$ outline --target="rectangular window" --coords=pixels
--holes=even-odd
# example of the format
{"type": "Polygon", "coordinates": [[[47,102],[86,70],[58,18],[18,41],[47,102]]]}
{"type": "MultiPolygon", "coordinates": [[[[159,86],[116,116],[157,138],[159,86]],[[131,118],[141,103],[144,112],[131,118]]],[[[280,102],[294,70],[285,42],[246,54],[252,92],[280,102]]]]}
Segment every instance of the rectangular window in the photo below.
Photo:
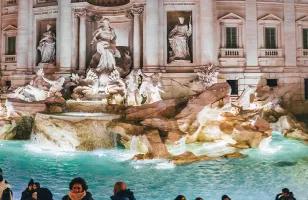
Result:
{"type": "Polygon", "coordinates": [[[278,80],[276,79],[267,79],[267,86],[272,87],[277,87],[278,85],[278,80]]]}
{"type": "Polygon", "coordinates": [[[12,37],[7,37],[7,48],[6,55],[15,55],[16,53],[16,37],[14,36],[12,37]]]}
{"type": "Polygon", "coordinates": [[[235,27],[226,27],[226,48],[238,48],[237,41],[237,28],[235,27]]]}
{"type": "Polygon", "coordinates": [[[276,41],[276,28],[271,27],[267,27],[266,29],[265,27],[265,48],[268,49],[275,49],[277,48],[276,41]]]}
{"type": "Polygon", "coordinates": [[[303,29],[303,49],[308,49],[308,28],[304,28],[306,29],[303,29]]]}
{"type": "Polygon", "coordinates": [[[238,80],[227,80],[227,83],[230,85],[231,89],[231,95],[238,95],[238,80]]]}
{"type": "Polygon", "coordinates": [[[308,100],[308,79],[305,79],[304,82],[305,86],[304,84],[305,96],[305,100],[308,100]]]}

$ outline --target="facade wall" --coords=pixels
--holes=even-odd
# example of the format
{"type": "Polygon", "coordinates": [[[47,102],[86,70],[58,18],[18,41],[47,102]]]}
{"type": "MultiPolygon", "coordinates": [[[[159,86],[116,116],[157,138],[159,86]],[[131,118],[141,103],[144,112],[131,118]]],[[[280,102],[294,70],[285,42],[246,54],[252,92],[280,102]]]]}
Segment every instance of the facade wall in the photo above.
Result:
{"type": "MultiPolygon", "coordinates": [[[[56,69],[56,75],[67,75],[73,71],[84,71],[88,65],[95,49],[89,44],[93,33],[97,25],[96,16],[104,16],[111,19],[111,24],[117,32],[118,38],[118,45],[128,46],[134,58],[134,67],[142,66],[144,73],[161,72],[166,90],[165,97],[185,95],[184,85],[195,77],[195,72],[200,66],[213,63],[221,66],[219,81],[238,80],[239,94],[249,85],[266,84],[266,79],[278,79],[278,86],[293,85],[297,93],[292,99],[295,105],[306,102],[304,98],[304,80],[308,78],[308,49],[304,49],[303,45],[302,30],[308,27],[308,0],[191,0],[131,0],[129,4],[116,7],[104,7],[91,5],[86,2],[78,0],[64,0],[58,5],[57,1],[49,0],[31,0],[28,10],[28,18],[23,18],[18,5],[27,0],[1,0],[0,5],[1,10],[0,25],[1,83],[3,87],[22,85],[30,80],[38,67],[38,58],[37,45],[46,23],[54,23],[57,37],[56,61],[54,66],[43,66],[56,69]],[[192,11],[192,45],[193,63],[168,63],[168,45],[167,12],[192,11]],[[16,36],[27,41],[26,53],[22,55],[6,55],[7,36],[16,36]],[[238,49],[229,49],[225,47],[226,40],[225,31],[226,27],[237,27],[238,49]],[[264,42],[265,38],[264,31],[265,27],[276,27],[277,49],[266,49],[264,42]],[[86,33],[81,32],[82,15],[85,11],[85,21],[86,33]],[[26,35],[19,30],[18,23],[22,23],[28,29],[26,35]],[[27,60],[27,64],[18,62],[24,58],[27,60]],[[144,8],[140,10],[133,10],[136,6],[144,8]],[[140,33],[134,34],[137,29],[140,33]],[[85,34],[85,38],[80,37],[85,34]]],[[[21,41],[15,47],[20,47],[21,41]]]]}

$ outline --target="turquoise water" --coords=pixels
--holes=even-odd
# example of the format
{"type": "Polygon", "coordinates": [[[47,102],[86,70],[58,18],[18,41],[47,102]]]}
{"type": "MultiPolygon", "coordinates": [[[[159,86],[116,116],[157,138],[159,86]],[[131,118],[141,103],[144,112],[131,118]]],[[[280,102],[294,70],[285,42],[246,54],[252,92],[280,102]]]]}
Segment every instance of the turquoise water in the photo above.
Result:
{"type": "Polygon", "coordinates": [[[298,200],[308,200],[308,146],[298,141],[285,139],[278,135],[274,135],[271,143],[260,150],[256,149],[245,151],[248,156],[242,159],[224,159],[213,161],[201,162],[183,166],[175,166],[163,160],[145,161],[134,161],[128,160],[131,156],[128,151],[120,150],[104,150],[92,152],[82,152],[66,153],[41,151],[29,142],[21,141],[0,141],[0,166],[4,171],[4,176],[13,187],[15,199],[19,199],[22,190],[26,187],[28,180],[32,177],[44,187],[48,187],[53,193],[56,200],[60,198],[68,192],[68,184],[72,177],[79,176],[83,177],[88,181],[89,189],[97,200],[108,199],[112,192],[113,183],[120,180],[127,182],[129,187],[135,192],[135,196],[140,200],[172,200],[178,194],[184,194],[190,199],[200,196],[208,200],[218,200],[225,192],[235,200],[272,200],[282,187],[287,187],[291,189],[298,200]]]}

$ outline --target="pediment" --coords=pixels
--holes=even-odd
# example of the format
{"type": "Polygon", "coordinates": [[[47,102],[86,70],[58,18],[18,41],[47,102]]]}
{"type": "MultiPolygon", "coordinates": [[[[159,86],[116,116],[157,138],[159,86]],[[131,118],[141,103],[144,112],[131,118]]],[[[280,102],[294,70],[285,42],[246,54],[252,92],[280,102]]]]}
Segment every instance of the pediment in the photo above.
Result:
{"type": "Polygon", "coordinates": [[[308,22],[308,16],[305,16],[301,18],[295,21],[299,22],[308,22]]]}
{"type": "Polygon", "coordinates": [[[243,21],[245,19],[240,16],[236,14],[232,13],[228,13],[228,14],[223,16],[218,19],[219,21],[232,20],[239,20],[243,21]]]}
{"type": "Polygon", "coordinates": [[[258,21],[282,21],[282,19],[277,16],[273,14],[270,14],[266,15],[259,19],[258,21]]]}
{"type": "Polygon", "coordinates": [[[12,25],[9,25],[2,29],[4,32],[13,31],[17,31],[17,27],[16,27],[12,25]]]}

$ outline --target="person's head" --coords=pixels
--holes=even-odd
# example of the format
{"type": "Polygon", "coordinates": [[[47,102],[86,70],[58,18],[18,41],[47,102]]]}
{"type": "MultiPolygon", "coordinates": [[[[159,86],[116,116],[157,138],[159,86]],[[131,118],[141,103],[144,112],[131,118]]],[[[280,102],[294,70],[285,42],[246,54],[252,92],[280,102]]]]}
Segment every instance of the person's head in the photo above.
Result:
{"type": "Polygon", "coordinates": [[[116,182],[114,186],[114,194],[115,194],[121,191],[125,191],[127,188],[127,187],[126,183],[122,182],[116,182]]]}
{"type": "Polygon", "coordinates": [[[4,179],[2,175],[0,175],[0,181],[1,183],[4,179]]]}
{"type": "Polygon", "coordinates": [[[290,192],[288,188],[283,188],[282,191],[282,195],[285,196],[289,196],[289,194],[290,192]]]}
{"type": "Polygon", "coordinates": [[[222,200],[231,200],[231,198],[227,195],[223,195],[222,198],[222,200]]]}
{"type": "Polygon", "coordinates": [[[47,24],[46,27],[47,31],[51,30],[52,26],[49,24],[47,24]]]}
{"type": "Polygon", "coordinates": [[[30,180],[28,183],[28,190],[33,190],[34,181],[35,180],[31,179],[30,180]]]}
{"type": "Polygon", "coordinates": [[[36,190],[40,188],[40,183],[36,182],[33,184],[33,190],[36,190]]]}
{"type": "Polygon", "coordinates": [[[198,197],[194,200],[203,200],[203,198],[199,197],[198,197]]]}
{"type": "Polygon", "coordinates": [[[109,18],[103,18],[102,21],[102,23],[105,28],[109,28],[110,26],[110,22],[109,18]]]}
{"type": "Polygon", "coordinates": [[[72,193],[80,193],[86,191],[87,191],[88,187],[85,180],[83,178],[79,177],[72,179],[69,185],[69,188],[72,193]]]}
{"type": "Polygon", "coordinates": [[[178,17],[180,24],[184,24],[184,22],[185,18],[181,16],[179,17],[178,17]]]}
{"type": "Polygon", "coordinates": [[[3,171],[1,167],[0,170],[0,175],[3,175],[3,171]]]}
{"type": "Polygon", "coordinates": [[[183,195],[179,195],[174,199],[177,200],[186,200],[186,197],[183,195]]]}

